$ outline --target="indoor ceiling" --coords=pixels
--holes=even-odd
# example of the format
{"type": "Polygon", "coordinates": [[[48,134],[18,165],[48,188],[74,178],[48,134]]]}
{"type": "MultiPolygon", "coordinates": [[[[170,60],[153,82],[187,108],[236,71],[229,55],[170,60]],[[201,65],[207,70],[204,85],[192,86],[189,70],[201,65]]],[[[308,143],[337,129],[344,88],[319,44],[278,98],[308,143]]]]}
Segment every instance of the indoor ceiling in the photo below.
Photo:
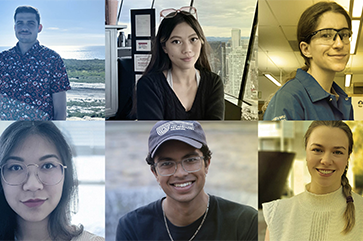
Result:
{"type": "MultiPolygon", "coordinates": [[[[281,73],[284,79],[288,74],[305,64],[297,47],[296,34],[297,24],[300,17],[304,10],[313,4],[321,0],[259,0],[259,34],[258,38],[259,52],[258,56],[259,72],[260,77],[263,73],[268,72],[279,78],[281,73]]],[[[363,74],[363,37],[360,37],[357,48],[357,53],[351,56],[346,69],[344,72],[337,74],[337,76],[342,76],[347,72],[355,74],[363,74]]],[[[336,1],[348,10],[350,2],[349,0],[338,0],[336,1]]],[[[266,79],[261,77],[258,79],[266,79]]]]}

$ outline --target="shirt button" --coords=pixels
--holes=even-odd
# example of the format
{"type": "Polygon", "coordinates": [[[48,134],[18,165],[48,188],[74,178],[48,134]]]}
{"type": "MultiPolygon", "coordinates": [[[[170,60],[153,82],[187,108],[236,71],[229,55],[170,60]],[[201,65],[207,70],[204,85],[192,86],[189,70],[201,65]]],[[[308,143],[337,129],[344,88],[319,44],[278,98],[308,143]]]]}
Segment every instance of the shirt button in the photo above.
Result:
{"type": "Polygon", "coordinates": [[[329,100],[331,103],[332,99],[332,98],[330,98],[329,100]]]}

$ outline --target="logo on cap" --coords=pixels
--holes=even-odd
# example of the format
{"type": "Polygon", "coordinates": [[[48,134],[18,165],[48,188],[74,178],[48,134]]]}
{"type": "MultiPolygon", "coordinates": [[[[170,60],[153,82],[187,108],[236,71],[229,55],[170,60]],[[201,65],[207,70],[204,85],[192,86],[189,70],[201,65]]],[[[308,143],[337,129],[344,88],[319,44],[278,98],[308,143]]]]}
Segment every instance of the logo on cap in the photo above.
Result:
{"type": "Polygon", "coordinates": [[[166,123],[156,128],[156,131],[159,136],[161,136],[165,134],[170,130],[171,131],[181,131],[190,130],[194,130],[194,126],[193,123],[189,123],[180,121],[176,121],[172,122],[166,123]]]}

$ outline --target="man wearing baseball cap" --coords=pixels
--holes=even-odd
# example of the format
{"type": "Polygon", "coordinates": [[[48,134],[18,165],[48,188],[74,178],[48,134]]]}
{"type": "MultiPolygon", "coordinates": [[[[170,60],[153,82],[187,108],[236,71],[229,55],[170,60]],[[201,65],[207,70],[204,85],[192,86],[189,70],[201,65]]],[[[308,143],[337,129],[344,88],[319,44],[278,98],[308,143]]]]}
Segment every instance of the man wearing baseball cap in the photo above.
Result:
{"type": "Polygon", "coordinates": [[[205,181],[211,161],[211,152],[208,147],[204,131],[199,123],[195,121],[160,121],[152,128],[149,138],[149,150],[146,160],[160,186],[167,196],[163,198],[131,212],[120,218],[117,230],[116,240],[257,240],[257,211],[251,207],[239,204],[205,193],[204,189],[205,181]]]}

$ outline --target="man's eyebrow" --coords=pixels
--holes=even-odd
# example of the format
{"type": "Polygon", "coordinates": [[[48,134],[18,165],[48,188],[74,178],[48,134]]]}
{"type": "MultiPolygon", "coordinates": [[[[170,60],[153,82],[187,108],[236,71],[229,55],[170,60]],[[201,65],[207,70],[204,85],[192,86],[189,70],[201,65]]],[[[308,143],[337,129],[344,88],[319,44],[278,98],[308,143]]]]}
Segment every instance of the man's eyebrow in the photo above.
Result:
{"type": "MultiPolygon", "coordinates": [[[[190,152],[184,155],[181,159],[185,159],[191,157],[197,156],[201,155],[196,151],[193,151],[191,152],[190,152]]],[[[164,161],[169,161],[174,160],[173,158],[166,156],[160,156],[156,159],[159,161],[163,160],[164,161]]]]}

